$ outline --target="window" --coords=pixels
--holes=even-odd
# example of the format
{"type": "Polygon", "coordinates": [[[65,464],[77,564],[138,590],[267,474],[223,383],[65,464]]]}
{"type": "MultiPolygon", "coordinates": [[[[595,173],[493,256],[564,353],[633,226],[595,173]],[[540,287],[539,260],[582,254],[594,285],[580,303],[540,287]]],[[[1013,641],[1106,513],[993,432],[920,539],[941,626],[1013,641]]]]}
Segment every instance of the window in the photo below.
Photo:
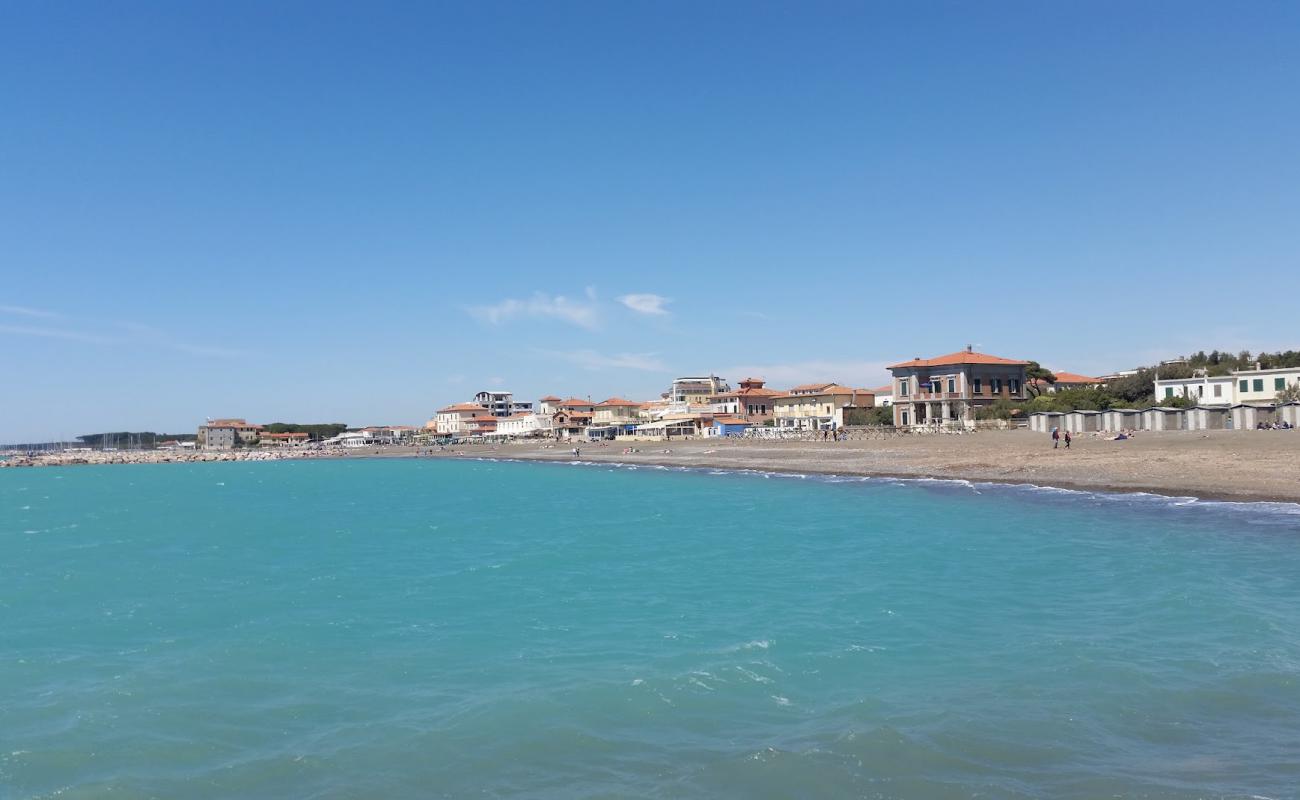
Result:
{"type": "Polygon", "coordinates": [[[902,379],[899,383],[900,396],[905,397],[909,395],[909,383],[908,379],[902,379]]]}
{"type": "Polygon", "coordinates": [[[1244,379],[1239,382],[1239,392],[1245,392],[1249,391],[1249,381],[1244,379]]]}
{"type": "Polygon", "coordinates": [[[1275,379],[1274,388],[1279,391],[1284,390],[1286,385],[1285,378],[1279,377],[1275,379]]]}
{"type": "Polygon", "coordinates": [[[1174,394],[1174,391],[1172,387],[1165,387],[1165,398],[1172,398],[1174,394]]]}
{"type": "Polygon", "coordinates": [[[1253,379],[1253,392],[1260,392],[1264,391],[1263,386],[1264,383],[1263,379],[1253,379]]]}
{"type": "Polygon", "coordinates": [[[1019,379],[1010,379],[1010,390],[1012,394],[1019,394],[1019,379]]]}
{"type": "Polygon", "coordinates": [[[909,423],[909,416],[908,412],[904,411],[901,414],[901,424],[906,427],[909,423]]]}
{"type": "Polygon", "coordinates": [[[972,382],[973,392],[977,395],[982,392],[982,380],[978,378],[974,378],[972,382]]]}
{"type": "Polygon", "coordinates": [[[1222,387],[1220,384],[1216,384],[1213,388],[1213,396],[1217,398],[1222,397],[1222,387]]]}
{"type": "Polygon", "coordinates": [[[1196,386],[1196,393],[1198,397],[1203,397],[1204,393],[1204,386],[1196,386]]]}
{"type": "Polygon", "coordinates": [[[990,380],[991,388],[992,393],[996,395],[1001,393],[1002,387],[1002,380],[998,378],[994,378],[990,380]]]}
{"type": "Polygon", "coordinates": [[[955,385],[955,379],[950,376],[947,380],[947,393],[955,393],[956,390],[955,385]]]}

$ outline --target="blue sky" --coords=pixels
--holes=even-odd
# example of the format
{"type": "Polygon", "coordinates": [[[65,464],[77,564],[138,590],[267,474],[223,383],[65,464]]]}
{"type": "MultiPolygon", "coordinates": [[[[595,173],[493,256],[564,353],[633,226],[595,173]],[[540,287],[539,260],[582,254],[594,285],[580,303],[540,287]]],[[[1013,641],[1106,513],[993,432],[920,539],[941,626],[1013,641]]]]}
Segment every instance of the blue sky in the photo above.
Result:
{"type": "Polygon", "coordinates": [[[0,271],[0,441],[62,437],[108,429],[192,430],[206,416],[360,424],[422,423],[440,406],[493,386],[524,394],[654,397],[675,374],[763,374],[778,385],[816,378],[876,386],[892,361],[950,352],[966,345],[1078,372],[1104,372],[1199,348],[1295,349],[1300,220],[1300,48],[1300,5],[1292,3],[378,3],[53,3],[6,4],[0,11],[0,271]]]}

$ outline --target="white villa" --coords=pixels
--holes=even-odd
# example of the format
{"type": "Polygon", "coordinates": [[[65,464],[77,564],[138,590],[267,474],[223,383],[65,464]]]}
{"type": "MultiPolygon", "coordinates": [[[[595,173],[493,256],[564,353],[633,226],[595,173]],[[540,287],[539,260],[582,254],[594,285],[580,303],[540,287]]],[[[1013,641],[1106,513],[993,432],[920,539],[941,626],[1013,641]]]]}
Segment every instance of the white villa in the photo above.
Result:
{"type": "Polygon", "coordinates": [[[1210,377],[1202,370],[1197,370],[1198,374],[1190,378],[1157,379],[1154,383],[1157,402],[1177,397],[1187,397],[1204,406],[1232,406],[1246,403],[1255,404],[1275,402],[1278,392],[1300,383],[1300,368],[1293,368],[1237,370],[1227,375],[1210,377]]]}

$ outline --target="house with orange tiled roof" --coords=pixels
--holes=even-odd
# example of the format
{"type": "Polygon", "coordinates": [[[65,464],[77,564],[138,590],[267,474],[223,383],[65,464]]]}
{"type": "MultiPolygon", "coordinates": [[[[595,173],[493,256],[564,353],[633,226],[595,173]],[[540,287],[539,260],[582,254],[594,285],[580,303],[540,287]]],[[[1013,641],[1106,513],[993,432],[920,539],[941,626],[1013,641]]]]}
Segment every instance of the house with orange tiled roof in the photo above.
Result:
{"type": "Polygon", "coordinates": [[[893,384],[888,384],[883,386],[870,389],[875,399],[875,407],[887,407],[892,405],[894,401],[894,388],[893,384]]]}
{"type": "Polygon", "coordinates": [[[620,435],[633,432],[640,420],[641,403],[617,397],[612,397],[594,405],[592,423],[587,432],[588,438],[599,439],[612,439],[620,435]]]}
{"type": "Polygon", "coordinates": [[[1026,361],[979,353],[968,346],[965,350],[929,359],[915,358],[889,367],[894,379],[894,423],[900,427],[937,426],[973,426],[979,410],[1001,400],[1026,400],[1026,361]]]}
{"type": "Polygon", "coordinates": [[[426,427],[431,428],[441,435],[470,435],[473,427],[472,422],[475,418],[487,415],[487,411],[482,405],[475,403],[458,403],[439,409],[426,427]]]}
{"type": "Polygon", "coordinates": [[[869,390],[832,383],[804,384],[773,399],[773,417],[776,428],[784,430],[836,430],[847,425],[846,411],[850,409],[865,409],[874,407],[874,397],[869,390]]]}
{"type": "Polygon", "coordinates": [[[768,424],[773,419],[774,399],[786,393],[777,390],[766,388],[764,378],[748,377],[739,382],[739,389],[723,392],[709,398],[712,411],[719,414],[739,417],[755,425],[768,424]]]}

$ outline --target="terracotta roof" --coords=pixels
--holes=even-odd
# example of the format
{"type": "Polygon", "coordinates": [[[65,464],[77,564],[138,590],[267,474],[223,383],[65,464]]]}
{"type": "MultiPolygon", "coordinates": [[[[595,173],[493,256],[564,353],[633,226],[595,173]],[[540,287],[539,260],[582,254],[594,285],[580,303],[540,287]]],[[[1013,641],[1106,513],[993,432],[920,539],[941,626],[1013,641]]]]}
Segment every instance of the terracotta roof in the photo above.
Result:
{"type": "Polygon", "coordinates": [[[1090,384],[1103,382],[1096,378],[1063,371],[1054,373],[1058,383],[1077,384],[1090,384]]]}
{"type": "Polygon", "coordinates": [[[561,398],[553,395],[550,395],[540,398],[539,402],[560,402],[561,398]]]}
{"type": "Polygon", "coordinates": [[[441,409],[436,413],[446,413],[466,411],[473,411],[480,412],[485,410],[483,406],[475,403],[459,403],[441,409]]]}
{"type": "Polygon", "coordinates": [[[640,407],[639,403],[616,397],[612,397],[595,405],[598,407],[640,407]]]}
{"type": "Polygon", "coordinates": [[[283,433],[262,433],[260,438],[269,439],[309,438],[309,434],[305,432],[287,432],[283,433]]]}
{"type": "Polygon", "coordinates": [[[870,389],[848,387],[836,384],[827,384],[823,390],[802,394],[784,394],[774,399],[791,399],[802,400],[808,398],[822,396],[829,396],[860,395],[873,396],[874,392],[870,389]]]}
{"type": "Polygon", "coordinates": [[[789,391],[791,393],[803,391],[819,391],[828,387],[836,385],[832,382],[822,382],[818,383],[804,384],[792,387],[789,391]]]}
{"type": "Polygon", "coordinates": [[[592,401],[578,398],[569,398],[568,400],[564,400],[561,404],[563,406],[573,406],[586,407],[594,405],[592,401]]]}
{"type": "Polygon", "coordinates": [[[951,366],[970,364],[999,365],[1027,365],[1026,361],[1011,359],[979,353],[967,350],[963,350],[951,354],[929,359],[915,359],[891,365],[888,369],[915,367],[951,366]]]}
{"type": "Polygon", "coordinates": [[[752,424],[747,420],[742,418],[731,416],[717,416],[713,418],[715,423],[721,423],[727,425],[738,425],[742,424],[747,425],[752,424]]]}
{"type": "Polygon", "coordinates": [[[519,413],[512,414],[503,419],[521,419],[530,417],[535,416],[530,412],[523,412],[519,413]]]}
{"type": "Polygon", "coordinates": [[[873,394],[892,394],[894,390],[893,384],[887,385],[868,390],[873,394]]]}

